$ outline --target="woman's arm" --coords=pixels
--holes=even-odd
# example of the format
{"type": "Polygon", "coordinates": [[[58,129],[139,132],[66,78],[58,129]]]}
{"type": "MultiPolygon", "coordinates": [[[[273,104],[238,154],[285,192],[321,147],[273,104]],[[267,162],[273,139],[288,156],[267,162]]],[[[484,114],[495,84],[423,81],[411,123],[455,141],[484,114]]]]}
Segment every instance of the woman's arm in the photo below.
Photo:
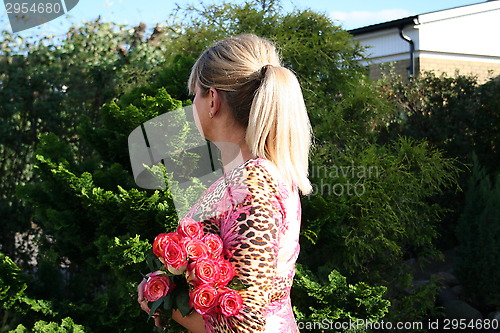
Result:
{"type": "Polygon", "coordinates": [[[186,328],[192,333],[205,333],[205,328],[203,319],[201,315],[195,311],[188,315],[183,317],[179,310],[173,310],[172,314],[172,318],[181,325],[186,328]]]}
{"type": "Polygon", "coordinates": [[[239,293],[243,299],[243,307],[237,316],[226,317],[219,314],[212,315],[207,318],[208,324],[217,327],[228,327],[233,332],[264,332],[267,324],[266,313],[269,303],[277,268],[278,252],[280,231],[283,221],[283,216],[276,188],[269,173],[262,165],[247,166],[241,175],[229,180],[227,195],[231,196],[233,204],[229,211],[222,214],[223,218],[220,222],[220,235],[237,276],[243,283],[251,286],[239,291],[239,293]]]}

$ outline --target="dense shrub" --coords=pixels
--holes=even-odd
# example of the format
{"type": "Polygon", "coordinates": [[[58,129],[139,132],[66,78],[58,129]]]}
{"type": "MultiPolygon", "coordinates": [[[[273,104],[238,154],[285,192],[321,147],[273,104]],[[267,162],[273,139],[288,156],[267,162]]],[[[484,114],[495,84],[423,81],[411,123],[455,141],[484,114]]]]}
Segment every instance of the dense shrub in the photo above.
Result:
{"type": "Polygon", "coordinates": [[[22,320],[25,324],[35,322],[35,318],[43,318],[54,319],[57,315],[49,301],[33,299],[27,293],[27,288],[28,276],[22,273],[19,267],[9,257],[0,252],[0,316],[3,318],[0,326],[0,332],[62,332],[84,332],[83,326],[75,325],[71,318],[64,318],[61,328],[54,321],[49,322],[41,321],[36,322],[33,330],[28,330],[22,324],[16,325],[22,320]]]}
{"type": "Polygon", "coordinates": [[[172,99],[163,89],[159,89],[156,96],[145,96],[138,102],[123,109],[113,102],[104,106],[101,110],[100,128],[93,128],[88,121],[81,126],[81,136],[88,140],[99,155],[92,155],[79,163],[66,144],[53,135],[43,136],[37,154],[37,171],[43,182],[25,186],[22,191],[24,198],[35,207],[35,219],[44,232],[39,241],[41,262],[46,262],[51,268],[49,280],[44,272],[39,270],[33,274],[39,283],[33,284],[33,293],[42,298],[51,299],[61,315],[67,315],[91,327],[93,332],[117,331],[128,332],[137,332],[149,327],[135,300],[136,285],[141,279],[141,272],[146,273],[146,265],[137,265],[143,262],[152,238],[161,231],[174,228],[178,222],[169,191],[150,191],[134,189],[127,152],[127,133],[147,120],[165,111],[180,107],[180,102],[172,99]]]}
{"type": "Polygon", "coordinates": [[[463,213],[459,219],[456,231],[459,242],[457,249],[457,257],[455,265],[455,271],[472,302],[484,311],[492,311],[500,306],[500,287],[498,280],[500,273],[500,176],[490,177],[476,159],[475,160],[466,195],[466,203],[463,213]]]}

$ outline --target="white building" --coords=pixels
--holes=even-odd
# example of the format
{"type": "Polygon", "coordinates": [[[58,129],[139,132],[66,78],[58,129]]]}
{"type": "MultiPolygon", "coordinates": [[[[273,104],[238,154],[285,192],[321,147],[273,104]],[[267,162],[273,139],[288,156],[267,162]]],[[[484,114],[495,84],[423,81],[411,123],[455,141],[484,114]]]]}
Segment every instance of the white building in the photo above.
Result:
{"type": "Polygon", "coordinates": [[[417,15],[383,23],[367,26],[349,31],[361,45],[369,47],[366,52],[368,60],[363,63],[370,68],[370,77],[374,79],[379,78],[384,67],[380,64],[393,63],[397,73],[403,75],[410,75],[425,71],[433,71],[438,75],[445,71],[451,77],[458,71],[462,74],[472,74],[477,75],[480,82],[500,75],[500,0],[491,0],[485,2],[417,15]]]}

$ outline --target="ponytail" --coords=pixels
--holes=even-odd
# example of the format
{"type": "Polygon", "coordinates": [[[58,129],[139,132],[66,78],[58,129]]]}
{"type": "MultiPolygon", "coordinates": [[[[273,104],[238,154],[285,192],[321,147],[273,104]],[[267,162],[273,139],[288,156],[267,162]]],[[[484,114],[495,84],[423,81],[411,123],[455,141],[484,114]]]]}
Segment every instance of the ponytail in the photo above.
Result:
{"type": "Polygon", "coordinates": [[[254,96],[249,115],[249,120],[246,135],[246,142],[254,155],[265,157],[276,164],[282,175],[289,184],[296,184],[302,194],[311,194],[312,187],[308,178],[308,159],[311,143],[312,131],[299,83],[295,75],[289,69],[279,66],[266,65],[262,69],[262,81],[254,96]]]}

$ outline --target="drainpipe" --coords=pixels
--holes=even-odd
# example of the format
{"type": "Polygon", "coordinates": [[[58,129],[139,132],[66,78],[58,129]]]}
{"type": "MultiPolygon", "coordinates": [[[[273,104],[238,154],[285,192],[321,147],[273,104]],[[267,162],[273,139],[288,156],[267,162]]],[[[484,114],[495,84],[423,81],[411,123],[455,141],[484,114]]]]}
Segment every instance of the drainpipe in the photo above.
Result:
{"type": "Polygon", "coordinates": [[[410,47],[410,64],[408,68],[407,67],[409,77],[413,76],[415,73],[415,67],[414,54],[415,46],[413,40],[409,37],[405,35],[404,36],[403,30],[404,26],[400,26],[398,28],[399,30],[399,34],[402,39],[409,43],[410,47]]]}

